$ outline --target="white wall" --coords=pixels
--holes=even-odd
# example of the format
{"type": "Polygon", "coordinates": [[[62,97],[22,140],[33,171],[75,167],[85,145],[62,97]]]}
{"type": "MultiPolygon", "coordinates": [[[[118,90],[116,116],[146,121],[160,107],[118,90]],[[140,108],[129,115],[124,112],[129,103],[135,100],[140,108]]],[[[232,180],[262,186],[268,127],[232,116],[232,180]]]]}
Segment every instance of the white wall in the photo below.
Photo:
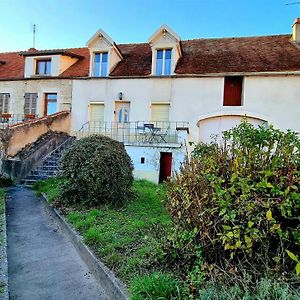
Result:
{"type": "Polygon", "coordinates": [[[131,158],[134,165],[134,177],[137,179],[146,179],[158,184],[159,179],[160,159],[160,152],[172,152],[172,173],[178,171],[181,163],[184,159],[184,152],[182,148],[150,147],[126,146],[126,150],[131,158]],[[145,157],[145,163],[141,165],[141,157],[145,157]]]}
{"type": "Polygon", "coordinates": [[[64,55],[46,55],[44,56],[31,56],[25,57],[24,77],[26,78],[33,77],[41,77],[46,75],[40,75],[36,74],[36,64],[37,60],[50,59],[51,59],[51,74],[47,76],[58,76],[77,61],[79,60],[76,58],[72,58],[68,56],[64,55]]]}
{"type": "Polygon", "coordinates": [[[278,76],[274,77],[250,76],[244,78],[243,106],[233,107],[223,107],[224,77],[186,78],[159,78],[131,79],[105,79],[73,80],[73,98],[72,102],[73,112],[73,130],[77,130],[88,120],[88,102],[93,101],[103,101],[105,105],[105,121],[113,121],[114,101],[118,99],[118,92],[123,91],[125,100],[130,101],[130,121],[137,121],[150,120],[150,108],[151,102],[160,101],[170,101],[170,121],[190,121],[190,131],[189,140],[198,141],[199,135],[199,121],[212,117],[224,115],[245,115],[266,121],[283,130],[290,129],[300,132],[300,76],[278,76]]]}

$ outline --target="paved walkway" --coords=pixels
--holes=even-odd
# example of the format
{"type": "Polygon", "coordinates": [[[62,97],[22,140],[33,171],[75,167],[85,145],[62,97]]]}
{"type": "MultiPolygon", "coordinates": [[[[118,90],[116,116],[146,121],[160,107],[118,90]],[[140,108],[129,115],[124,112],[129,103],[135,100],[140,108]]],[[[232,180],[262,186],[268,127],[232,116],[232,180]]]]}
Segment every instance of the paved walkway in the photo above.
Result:
{"type": "Polygon", "coordinates": [[[88,271],[87,267],[78,254],[71,243],[45,209],[42,202],[35,196],[33,191],[20,187],[15,187],[8,190],[10,198],[7,203],[8,265],[9,271],[9,279],[10,299],[22,299],[26,300],[45,299],[65,300],[94,299],[108,299],[103,290],[97,283],[88,271]]]}

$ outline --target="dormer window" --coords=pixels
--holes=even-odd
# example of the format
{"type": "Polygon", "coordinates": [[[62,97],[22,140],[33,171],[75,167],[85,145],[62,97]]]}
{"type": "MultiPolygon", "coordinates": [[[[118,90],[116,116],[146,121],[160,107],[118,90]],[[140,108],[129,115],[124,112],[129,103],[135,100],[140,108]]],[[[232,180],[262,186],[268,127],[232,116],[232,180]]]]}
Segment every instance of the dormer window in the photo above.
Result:
{"type": "Polygon", "coordinates": [[[106,77],[108,72],[107,73],[108,65],[108,52],[102,52],[100,53],[95,53],[94,55],[94,59],[93,76],[96,77],[106,77]]]}
{"type": "Polygon", "coordinates": [[[180,38],[173,30],[166,25],[162,25],[148,40],[152,50],[152,61],[151,74],[155,76],[169,76],[175,73],[176,65],[179,59],[182,55],[181,45],[180,38]]]}
{"type": "Polygon", "coordinates": [[[160,50],[157,50],[156,61],[156,73],[154,73],[158,76],[162,76],[171,75],[171,63],[172,49],[164,49],[160,50]]]}
{"type": "Polygon", "coordinates": [[[37,60],[36,63],[36,75],[51,75],[51,59],[45,59],[41,60],[37,60]]]}

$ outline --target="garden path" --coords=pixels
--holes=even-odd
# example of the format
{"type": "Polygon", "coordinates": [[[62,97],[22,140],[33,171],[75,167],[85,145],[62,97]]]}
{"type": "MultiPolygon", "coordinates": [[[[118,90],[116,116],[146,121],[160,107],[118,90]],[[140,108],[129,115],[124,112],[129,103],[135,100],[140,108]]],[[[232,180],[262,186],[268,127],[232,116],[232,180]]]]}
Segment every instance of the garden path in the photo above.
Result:
{"type": "Polygon", "coordinates": [[[31,190],[21,187],[8,188],[7,192],[10,197],[7,201],[7,219],[8,253],[9,283],[10,299],[20,299],[29,300],[42,299],[70,300],[97,299],[106,300],[109,298],[105,294],[102,287],[98,284],[90,273],[87,267],[71,243],[61,230],[58,224],[54,221],[45,208],[43,203],[31,190]]]}

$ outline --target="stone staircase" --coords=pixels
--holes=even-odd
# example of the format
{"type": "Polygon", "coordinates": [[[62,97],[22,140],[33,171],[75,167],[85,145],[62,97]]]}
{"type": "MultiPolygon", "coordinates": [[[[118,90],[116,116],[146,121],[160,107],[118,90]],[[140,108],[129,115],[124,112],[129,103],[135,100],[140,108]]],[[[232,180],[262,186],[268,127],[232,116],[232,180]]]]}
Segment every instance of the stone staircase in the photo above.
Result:
{"type": "Polygon", "coordinates": [[[37,180],[43,180],[48,178],[57,176],[59,171],[59,162],[65,150],[70,147],[73,142],[74,142],[76,138],[72,136],[65,140],[65,141],[52,151],[45,156],[42,160],[40,164],[34,168],[28,176],[24,179],[23,183],[26,185],[30,185],[34,184],[37,180]]]}

